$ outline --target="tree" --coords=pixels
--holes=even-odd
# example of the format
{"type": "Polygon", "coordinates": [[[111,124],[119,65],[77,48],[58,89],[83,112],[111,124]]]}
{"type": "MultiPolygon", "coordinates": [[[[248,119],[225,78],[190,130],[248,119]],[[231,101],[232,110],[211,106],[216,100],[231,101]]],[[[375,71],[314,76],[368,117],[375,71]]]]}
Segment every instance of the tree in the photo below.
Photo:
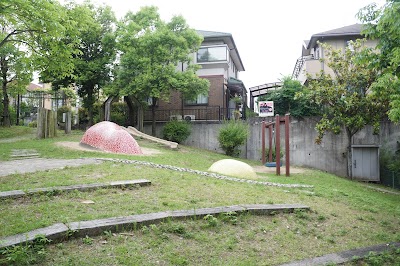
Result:
{"type": "MultiPolygon", "coordinates": [[[[44,0],[29,1],[21,0],[5,0],[0,3],[0,52],[1,76],[3,103],[3,126],[10,126],[9,99],[9,94],[15,88],[24,89],[31,79],[33,70],[41,70],[46,69],[51,72],[55,73],[59,76],[65,76],[70,74],[72,70],[70,62],[71,56],[74,52],[73,46],[68,46],[58,40],[69,30],[74,31],[74,22],[70,20],[66,13],[66,9],[56,1],[44,0]]],[[[75,39],[71,39],[71,43],[75,43],[75,39]]]]}
{"type": "Polygon", "coordinates": [[[374,4],[369,5],[360,10],[358,14],[359,19],[366,24],[363,32],[367,38],[376,39],[378,43],[377,47],[380,51],[370,55],[366,60],[370,63],[369,67],[375,69],[381,73],[377,80],[372,84],[371,89],[381,101],[390,102],[390,110],[388,110],[388,115],[391,120],[396,122],[400,122],[400,25],[400,2],[395,0],[388,0],[386,4],[379,8],[374,4]]]}
{"type": "Polygon", "coordinates": [[[325,50],[327,63],[334,73],[333,77],[322,72],[315,77],[309,77],[310,82],[307,97],[313,103],[323,107],[323,111],[322,119],[317,123],[316,128],[318,135],[316,142],[320,144],[325,133],[329,131],[338,135],[344,127],[348,139],[348,175],[352,178],[351,165],[352,161],[351,150],[351,141],[353,136],[366,125],[372,125],[377,133],[379,129],[379,125],[385,106],[376,99],[375,95],[366,93],[371,85],[376,79],[378,72],[367,67],[368,63],[362,59],[372,53],[372,49],[365,47],[361,40],[357,40],[349,47],[345,48],[345,52],[341,49],[335,50],[331,47],[325,44],[321,44],[325,50]]]}
{"type": "Polygon", "coordinates": [[[182,96],[193,100],[197,95],[206,93],[209,86],[208,80],[198,78],[196,74],[197,66],[191,64],[190,54],[195,52],[199,49],[202,39],[194,30],[189,28],[183,17],[179,16],[174,17],[167,23],[161,20],[156,7],[145,7],[135,14],[129,12],[122,21],[119,26],[118,35],[119,50],[121,51],[120,63],[117,75],[117,83],[120,95],[132,95],[142,106],[147,105],[149,99],[151,101],[152,117],[152,134],[155,135],[155,110],[159,99],[168,100],[171,90],[177,90],[181,92],[182,96]],[[177,67],[180,62],[188,67],[182,71],[177,71],[177,67]]]}
{"type": "Polygon", "coordinates": [[[275,114],[284,115],[288,113],[294,117],[313,116],[319,114],[319,106],[312,104],[304,97],[300,98],[295,96],[297,95],[305,90],[299,81],[295,80],[288,76],[286,76],[281,80],[283,83],[281,89],[276,90],[269,93],[258,98],[259,101],[273,101],[274,103],[275,114]]]}
{"type": "MultiPolygon", "coordinates": [[[[113,65],[116,56],[115,29],[116,18],[113,12],[109,6],[104,6],[96,7],[88,1],[80,5],[76,4],[71,4],[71,16],[75,17],[78,22],[77,27],[79,31],[78,37],[79,41],[77,48],[79,52],[73,59],[74,72],[72,76],[60,79],[56,77],[54,78],[51,73],[44,73],[43,78],[53,84],[53,89],[57,90],[63,87],[67,87],[74,83],[77,87],[79,96],[83,98],[83,105],[88,110],[89,126],[93,125],[93,106],[96,100],[95,95],[111,81],[113,65]]],[[[68,42],[69,38],[68,36],[65,42],[68,42]]]]}

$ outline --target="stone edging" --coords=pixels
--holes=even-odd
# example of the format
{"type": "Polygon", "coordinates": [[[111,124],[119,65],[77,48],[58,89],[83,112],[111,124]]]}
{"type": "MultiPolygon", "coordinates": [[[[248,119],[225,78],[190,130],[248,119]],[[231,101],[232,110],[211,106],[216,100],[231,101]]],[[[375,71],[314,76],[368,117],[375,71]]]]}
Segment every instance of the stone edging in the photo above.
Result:
{"type": "Polygon", "coordinates": [[[312,188],[315,187],[311,185],[293,184],[284,184],[269,182],[259,181],[230,177],[214,173],[207,172],[195,170],[168,165],[158,164],[149,162],[134,160],[117,159],[107,158],[96,158],[97,160],[117,162],[121,163],[130,164],[135,164],[148,166],[156,168],[165,169],[181,172],[186,172],[219,179],[245,183],[256,184],[268,186],[282,187],[291,188],[312,188]]]}
{"type": "Polygon", "coordinates": [[[36,194],[47,193],[64,192],[68,192],[76,190],[81,191],[85,191],[104,188],[108,189],[111,188],[119,188],[137,186],[146,186],[151,184],[151,181],[144,179],[137,180],[116,181],[104,183],[85,184],[66,186],[61,186],[42,188],[30,189],[25,192],[22,190],[17,190],[0,192],[0,199],[13,198],[17,198],[36,194]]]}
{"type": "Polygon", "coordinates": [[[158,223],[168,219],[175,219],[200,218],[210,214],[215,215],[230,212],[243,213],[247,213],[259,215],[267,215],[276,212],[292,212],[296,209],[306,210],[310,208],[306,205],[294,204],[245,204],[223,207],[206,208],[189,210],[168,211],[155,213],[143,214],[94,220],[66,223],[57,223],[47,227],[41,228],[28,232],[6,237],[0,239],[0,248],[7,248],[15,245],[19,245],[34,241],[38,235],[43,236],[55,242],[60,242],[71,237],[95,236],[101,234],[105,231],[110,231],[115,232],[135,229],[145,225],[158,223]]]}
{"type": "Polygon", "coordinates": [[[382,253],[386,251],[389,251],[394,248],[400,248],[400,242],[394,242],[396,243],[383,244],[377,245],[345,251],[337,253],[328,254],[323,256],[297,261],[280,265],[283,266],[298,266],[317,265],[321,265],[342,264],[348,262],[352,260],[356,257],[360,258],[364,258],[368,256],[370,252],[382,253]]]}

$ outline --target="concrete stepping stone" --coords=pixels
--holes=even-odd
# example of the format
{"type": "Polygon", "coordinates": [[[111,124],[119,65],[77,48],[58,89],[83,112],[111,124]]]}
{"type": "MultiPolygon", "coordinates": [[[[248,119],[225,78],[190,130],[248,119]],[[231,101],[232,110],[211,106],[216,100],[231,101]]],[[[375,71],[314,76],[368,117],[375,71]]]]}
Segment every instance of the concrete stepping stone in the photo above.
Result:
{"type": "Polygon", "coordinates": [[[154,213],[142,214],[127,216],[76,222],[72,222],[67,224],[59,223],[43,228],[37,229],[29,232],[6,237],[0,239],[0,249],[33,241],[37,235],[41,235],[55,242],[59,242],[71,237],[80,237],[101,235],[105,231],[109,231],[116,232],[135,229],[145,225],[154,224],[170,219],[184,219],[194,217],[200,218],[209,214],[214,215],[231,212],[242,213],[247,212],[256,215],[265,215],[270,213],[274,213],[278,211],[285,212],[292,212],[296,209],[300,209],[305,210],[310,208],[308,206],[299,204],[281,204],[277,205],[265,204],[247,204],[243,205],[239,205],[220,207],[185,210],[169,211],[154,213]]]}
{"type": "Polygon", "coordinates": [[[38,158],[39,156],[39,154],[36,150],[32,149],[14,149],[12,150],[11,151],[11,155],[10,157],[15,160],[26,159],[38,158]]]}

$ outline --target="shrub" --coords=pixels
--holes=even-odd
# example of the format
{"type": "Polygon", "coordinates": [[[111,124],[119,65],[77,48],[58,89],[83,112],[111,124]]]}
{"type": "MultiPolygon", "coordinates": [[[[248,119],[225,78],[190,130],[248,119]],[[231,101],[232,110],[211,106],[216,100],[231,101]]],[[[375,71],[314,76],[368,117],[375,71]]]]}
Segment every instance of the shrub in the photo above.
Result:
{"type": "Polygon", "coordinates": [[[175,142],[180,143],[187,139],[191,133],[191,128],[189,123],[185,121],[181,121],[173,120],[168,122],[167,122],[163,129],[163,133],[164,139],[175,142]]]}
{"type": "Polygon", "coordinates": [[[27,125],[32,128],[37,128],[37,121],[36,120],[31,122],[27,125]]]}
{"type": "Polygon", "coordinates": [[[67,106],[64,105],[64,106],[59,107],[57,110],[57,122],[59,123],[63,123],[63,113],[71,112],[71,108],[67,106]]]}
{"type": "Polygon", "coordinates": [[[224,123],[223,127],[219,131],[218,139],[220,146],[224,151],[226,155],[230,156],[239,157],[240,153],[239,147],[244,144],[247,138],[248,134],[248,125],[243,122],[239,120],[235,121],[236,120],[231,120],[224,123]]]}

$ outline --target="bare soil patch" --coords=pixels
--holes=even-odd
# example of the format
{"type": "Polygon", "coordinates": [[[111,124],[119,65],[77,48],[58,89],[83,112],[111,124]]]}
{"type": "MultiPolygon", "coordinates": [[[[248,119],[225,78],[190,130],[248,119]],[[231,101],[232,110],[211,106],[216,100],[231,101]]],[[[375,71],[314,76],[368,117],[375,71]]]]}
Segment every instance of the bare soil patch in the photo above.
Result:
{"type": "MultiPolygon", "coordinates": [[[[90,146],[89,145],[81,144],[78,142],[71,142],[65,141],[63,142],[56,142],[56,145],[66,148],[78,150],[87,151],[98,152],[109,153],[111,152],[101,150],[90,146]]],[[[141,149],[143,153],[141,156],[148,156],[160,154],[163,153],[159,150],[150,148],[141,147],[141,149]]]]}

